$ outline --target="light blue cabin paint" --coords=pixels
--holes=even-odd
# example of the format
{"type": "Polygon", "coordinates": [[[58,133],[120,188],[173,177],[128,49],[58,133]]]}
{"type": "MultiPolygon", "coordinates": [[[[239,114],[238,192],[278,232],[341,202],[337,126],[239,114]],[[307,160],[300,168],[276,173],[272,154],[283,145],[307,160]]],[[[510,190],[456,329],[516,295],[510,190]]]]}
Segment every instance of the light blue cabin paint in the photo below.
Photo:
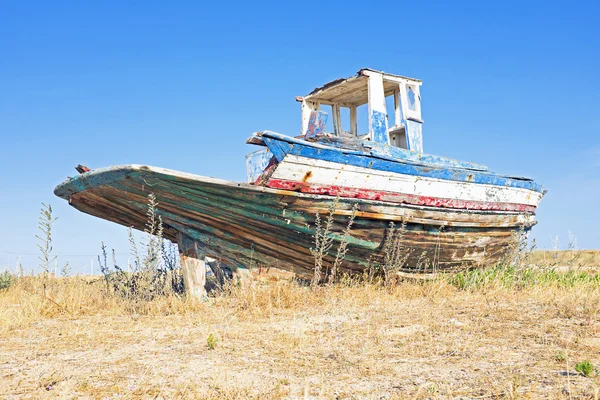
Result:
{"type": "Polygon", "coordinates": [[[407,144],[408,150],[414,151],[418,153],[423,153],[422,130],[422,123],[409,119],[405,121],[407,144]]]}
{"type": "Polygon", "coordinates": [[[274,155],[267,147],[264,147],[252,153],[251,153],[246,156],[246,174],[248,183],[254,183],[259,177],[265,169],[274,155]]]}
{"type": "Polygon", "coordinates": [[[325,128],[327,124],[328,114],[323,111],[317,110],[315,111],[311,111],[308,125],[307,130],[305,133],[305,138],[313,138],[317,136],[317,135],[321,135],[325,133],[325,128]]]}
{"type": "Polygon", "coordinates": [[[372,133],[372,137],[373,141],[377,143],[388,144],[387,124],[386,119],[386,114],[372,109],[370,121],[371,124],[370,129],[372,133]]]}

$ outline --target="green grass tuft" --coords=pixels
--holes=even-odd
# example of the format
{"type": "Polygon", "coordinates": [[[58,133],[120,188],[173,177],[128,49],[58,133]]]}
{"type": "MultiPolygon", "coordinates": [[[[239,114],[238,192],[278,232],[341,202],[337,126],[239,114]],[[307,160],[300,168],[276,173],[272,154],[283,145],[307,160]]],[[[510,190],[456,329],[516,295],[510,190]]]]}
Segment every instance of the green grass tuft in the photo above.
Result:
{"type": "Polygon", "coordinates": [[[587,360],[583,360],[585,361],[578,362],[575,366],[575,370],[582,375],[586,377],[591,377],[594,373],[594,368],[593,364],[589,361],[587,360]]]}
{"type": "Polygon", "coordinates": [[[208,336],[207,341],[207,345],[210,350],[214,350],[216,347],[218,340],[212,333],[208,336]]]}
{"type": "Polygon", "coordinates": [[[9,288],[14,284],[16,279],[15,278],[10,272],[6,271],[0,273],[0,290],[5,290],[9,288]]]}
{"type": "Polygon", "coordinates": [[[569,288],[582,285],[588,285],[600,288],[600,274],[594,274],[578,271],[571,271],[563,272],[559,271],[554,268],[546,269],[530,267],[517,267],[513,265],[499,264],[493,267],[482,269],[476,269],[457,273],[446,277],[449,283],[461,289],[468,290],[480,289],[492,286],[498,286],[506,288],[524,288],[543,285],[569,288]]]}

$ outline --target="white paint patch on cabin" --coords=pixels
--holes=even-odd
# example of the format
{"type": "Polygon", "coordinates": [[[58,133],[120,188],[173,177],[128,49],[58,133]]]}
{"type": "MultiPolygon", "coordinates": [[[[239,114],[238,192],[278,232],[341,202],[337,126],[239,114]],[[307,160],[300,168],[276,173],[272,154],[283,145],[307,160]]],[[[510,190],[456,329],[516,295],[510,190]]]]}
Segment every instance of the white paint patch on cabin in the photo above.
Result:
{"type": "Polygon", "coordinates": [[[301,104],[302,120],[301,133],[305,134],[307,130],[311,112],[318,110],[324,105],[331,106],[332,111],[333,131],[328,134],[343,137],[358,137],[421,153],[423,149],[420,87],[422,82],[416,79],[386,73],[370,69],[361,69],[357,75],[346,79],[338,79],[314,90],[306,96],[300,96],[296,98],[301,104]],[[357,108],[368,103],[369,130],[368,134],[363,136],[359,135],[357,124],[357,108]],[[394,104],[394,125],[389,127],[389,116],[387,115],[386,98],[392,96],[394,104]],[[342,115],[349,115],[349,130],[343,130],[342,115]],[[382,124],[373,112],[385,115],[385,120],[382,124]],[[381,128],[385,129],[385,134],[381,134],[381,128]]]}

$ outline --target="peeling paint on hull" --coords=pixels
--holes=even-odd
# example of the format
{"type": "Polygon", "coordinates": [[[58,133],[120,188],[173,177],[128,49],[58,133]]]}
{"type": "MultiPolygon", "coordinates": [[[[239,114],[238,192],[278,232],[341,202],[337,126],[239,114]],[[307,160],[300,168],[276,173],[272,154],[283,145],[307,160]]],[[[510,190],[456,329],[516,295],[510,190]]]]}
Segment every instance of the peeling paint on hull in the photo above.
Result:
{"type": "MultiPolygon", "coordinates": [[[[196,240],[203,253],[239,269],[264,265],[292,271],[302,276],[310,276],[313,268],[313,259],[310,250],[313,245],[315,213],[325,214],[336,198],[331,196],[310,194],[231,182],[148,166],[130,165],[90,171],[68,180],[57,187],[54,194],[69,201],[72,206],[83,212],[143,231],[146,220],[147,194],[154,193],[159,203],[158,209],[165,226],[165,237],[175,243],[178,231],[196,240]]],[[[531,214],[514,211],[477,211],[457,210],[352,198],[344,198],[339,201],[335,216],[334,233],[335,242],[339,242],[353,205],[358,203],[358,211],[349,242],[349,249],[341,270],[358,274],[368,266],[369,258],[382,258],[382,248],[390,222],[407,224],[401,238],[402,244],[414,250],[407,261],[407,271],[416,266],[422,253],[426,251],[431,260],[435,257],[439,270],[488,265],[497,262],[515,240],[515,232],[519,229],[529,229],[535,222],[531,214]]],[[[336,245],[335,244],[325,260],[334,261],[336,245]]]]}

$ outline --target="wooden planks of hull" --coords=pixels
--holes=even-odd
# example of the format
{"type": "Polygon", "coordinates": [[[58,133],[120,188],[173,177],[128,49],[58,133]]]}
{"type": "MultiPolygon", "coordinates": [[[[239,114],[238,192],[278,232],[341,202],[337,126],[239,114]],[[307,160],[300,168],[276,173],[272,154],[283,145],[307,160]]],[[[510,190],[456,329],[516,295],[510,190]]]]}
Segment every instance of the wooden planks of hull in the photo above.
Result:
{"type": "Polygon", "coordinates": [[[325,258],[327,262],[332,262],[353,206],[357,204],[358,209],[349,241],[348,252],[342,267],[344,272],[359,273],[368,267],[370,261],[382,262],[386,238],[390,238],[390,221],[403,228],[396,231],[395,236],[407,255],[404,269],[409,270],[434,263],[440,270],[452,268],[480,266],[497,261],[515,239],[514,231],[521,227],[528,228],[534,223],[528,214],[504,212],[464,212],[354,199],[339,199],[239,184],[149,167],[129,166],[116,169],[94,171],[68,181],[57,188],[56,194],[69,200],[71,205],[86,213],[143,231],[146,221],[147,194],[154,193],[159,203],[158,209],[165,226],[165,237],[175,242],[178,231],[197,241],[202,253],[220,259],[231,266],[240,268],[267,266],[290,270],[302,276],[309,276],[313,268],[313,258],[309,248],[314,246],[315,214],[327,215],[329,209],[334,208],[332,233],[334,245],[325,258]]]}

